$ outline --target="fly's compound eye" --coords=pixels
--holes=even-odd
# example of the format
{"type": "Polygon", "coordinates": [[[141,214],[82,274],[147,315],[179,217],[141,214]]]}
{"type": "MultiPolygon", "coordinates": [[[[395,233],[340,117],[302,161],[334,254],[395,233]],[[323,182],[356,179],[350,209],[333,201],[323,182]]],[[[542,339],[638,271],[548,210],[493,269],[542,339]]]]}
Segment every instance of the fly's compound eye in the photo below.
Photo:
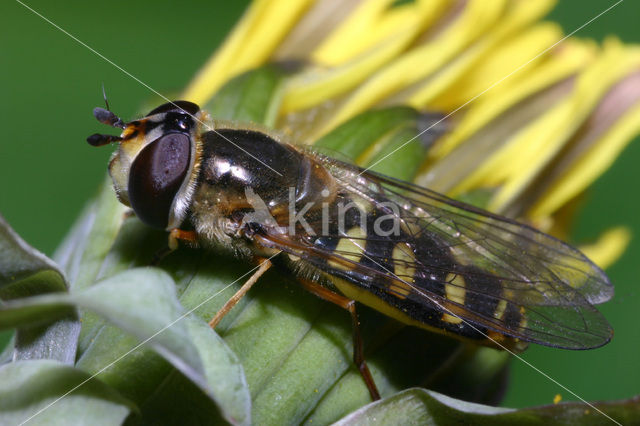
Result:
{"type": "Polygon", "coordinates": [[[170,212],[173,201],[181,186],[187,174],[190,161],[190,138],[186,134],[178,133],[170,133],[162,136],[144,148],[136,158],[131,166],[128,187],[128,193],[131,206],[140,220],[151,226],[164,229],[168,224],[170,212]]]}

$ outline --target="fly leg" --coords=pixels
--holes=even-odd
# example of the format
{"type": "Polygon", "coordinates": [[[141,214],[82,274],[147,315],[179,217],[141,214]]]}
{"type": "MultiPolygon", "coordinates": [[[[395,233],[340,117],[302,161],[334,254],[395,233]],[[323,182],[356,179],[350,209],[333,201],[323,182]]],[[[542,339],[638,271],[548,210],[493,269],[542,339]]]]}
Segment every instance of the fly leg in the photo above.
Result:
{"type": "Polygon", "coordinates": [[[350,313],[352,321],[353,339],[353,360],[361,375],[370,393],[372,400],[379,400],[380,396],[379,392],[364,358],[363,343],[360,331],[359,320],[356,310],[355,301],[345,297],[309,280],[299,279],[304,288],[322,299],[330,302],[346,310],[350,313]]]}
{"type": "Polygon", "coordinates": [[[175,228],[170,231],[168,239],[168,246],[169,250],[173,251],[177,249],[179,241],[185,241],[193,244],[197,244],[197,237],[195,231],[187,231],[175,228]]]}
{"type": "Polygon", "coordinates": [[[153,266],[157,265],[162,259],[170,253],[177,249],[180,241],[184,241],[193,244],[197,244],[197,237],[195,231],[186,231],[175,228],[170,231],[168,238],[168,246],[156,252],[152,259],[151,264],[153,266]]]}
{"type": "Polygon", "coordinates": [[[269,259],[262,258],[258,258],[259,267],[234,295],[229,299],[209,322],[209,325],[213,330],[223,318],[239,301],[250,289],[257,281],[273,264],[269,259]]]}

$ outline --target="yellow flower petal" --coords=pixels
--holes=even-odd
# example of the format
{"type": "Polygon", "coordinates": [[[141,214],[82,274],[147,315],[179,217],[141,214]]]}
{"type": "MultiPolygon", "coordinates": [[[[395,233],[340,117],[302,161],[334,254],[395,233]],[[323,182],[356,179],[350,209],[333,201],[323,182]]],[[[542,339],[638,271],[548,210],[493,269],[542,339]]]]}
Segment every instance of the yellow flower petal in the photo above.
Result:
{"type": "Polygon", "coordinates": [[[514,81],[504,81],[485,96],[474,102],[454,131],[441,140],[434,148],[431,153],[432,161],[443,158],[464,141],[471,137],[494,120],[500,120],[500,115],[516,107],[521,102],[526,102],[526,99],[561,81],[574,74],[595,56],[595,46],[591,43],[583,43],[576,40],[566,40],[561,51],[556,51],[543,63],[529,71],[524,71],[522,77],[514,81]]]}
{"type": "MultiPolygon", "coordinates": [[[[398,55],[411,43],[426,26],[438,16],[447,0],[439,0],[425,3],[419,2],[420,8],[416,8],[416,13],[411,14],[401,21],[396,19],[389,20],[387,26],[394,30],[385,29],[386,38],[379,40],[377,36],[378,32],[375,23],[367,19],[368,27],[360,23],[356,25],[358,32],[345,35],[339,44],[349,47],[354,38],[363,40],[359,48],[370,47],[366,51],[349,58],[346,62],[332,68],[314,67],[292,78],[285,88],[281,112],[285,114],[308,108],[335,97],[355,87],[375,71],[398,55]]],[[[320,52],[324,51],[317,60],[329,63],[336,63],[345,59],[347,53],[359,52],[359,50],[341,50],[337,47],[330,49],[320,46],[320,52]]],[[[359,15],[357,10],[353,15],[359,15]]],[[[394,11],[392,15],[397,16],[394,11]]],[[[402,9],[407,6],[397,8],[402,9]]]]}
{"type": "Polygon", "coordinates": [[[312,0],[255,0],[251,5],[217,52],[210,58],[184,92],[181,98],[203,104],[229,79],[243,72],[260,65],[267,61],[280,42],[312,2],[312,0]]]}
{"type": "Polygon", "coordinates": [[[424,28],[424,24],[431,21],[437,16],[447,2],[419,1],[391,8],[394,0],[371,0],[362,2],[358,8],[342,22],[340,26],[327,37],[324,41],[311,55],[313,62],[327,67],[338,66],[376,47],[387,39],[416,25],[420,29],[424,28]]]}
{"type": "Polygon", "coordinates": [[[336,97],[356,86],[383,64],[395,57],[410,42],[415,34],[405,33],[386,41],[375,49],[343,66],[330,69],[313,68],[295,76],[289,81],[284,89],[284,96],[281,108],[281,113],[286,114],[296,111],[309,108],[329,99],[336,97]]]}
{"type": "Polygon", "coordinates": [[[546,22],[536,25],[522,32],[514,38],[510,38],[491,51],[484,51],[477,53],[478,57],[482,57],[483,61],[477,64],[477,58],[473,58],[465,70],[465,74],[448,85],[448,90],[441,92],[424,104],[435,110],[451,111],[468,102],[485,91],[494,89],[499,90],[499,85],[505,83],[507,78],[520,79],[527,71],[522,66],[532,67],[546,57],[540,54],[562,38],[563,34],[561,28],[556,24],[546,22]]]}
{"type": "Polygon", "coordinates": [[[439,34],[432,39],[400,56],[388,65],[377,72],[346,101],[332,119],[324,128],[322,132],[326,132],[349,118],[379,102],[383,99],[429,76],[441,68],[465,47],[496,23],[504,10],[506,2],[502,0],[496,0],[489,2],[478,0],[470,0],[459,15],[439,34]]]}
{"type": "Polygon", "coordinates": [[[501,211],[524,190],[560,150],[569,138],[584,121],[609,89],[626,74],[640,67],[640,57],[639,52],[626,49],[619,43],[611,41],[606,44],[602,55],[582,73],[576,83],[573,95],[552,111],[545,114],[535,123],[530,126],[534,131],[526,130],[517,142],[523,149],[519,151],[514,150],[508,155],[503,156],[501,163],[497,165],[496,170],[505,170],[506,180],[489,204],[489,210],[501,211]]]}
{"type": "Polygon", "coordinates": [[[314,5],[305,13],[287,35],[282,43],[274,53],[272,59],[278,62],[295,60],[308,61],[309,54],[317,49],[319,45],[325,41],[327,34],[331,34],[344,20],[345,16],[349,16],[361,4],[361,0],[324,0],[320,1],[315,1],[314,5]]]}
{"type": "Polygon", "coordinates": [[[563,177],[559,179],[549,188],[545,192],[544,197],[533,207],[528,215],[535,218],[551,214],[570,199],[584,190],[598,177],[611,166],[624,147],[632,140],[634,136],[640,133],[640,100],[636,105],[627,111],[624,116],[613,125],[606,134],[566,171],[563,177]]]}
{"type": "Polygon", "coordinates": [[[593,44],[573,40],[565,42],[562,49],[554,52],[543,63],[531,70],[525,71],[520,79],[505,82],[472,104],[461,121],[455,124],[454,130],[441,139],[430,152],[430,156],[418,180],[421,185],[452,195],[482,186],[487,186],[486,179],[501,173],[500,169],[496,170],[502,159],[498,157],[501,151],[509,148],[522,128],[538,117],[543,110],[550,108],[570,92],[570,82],[566,79],[575,73],[593,58],[595,52],[593,44]]]}
{"type": "Polygon", "coordinates": [[[607,231],[599,237],[598,241],[589,245],[584,245],[579,247],[580,251],[600,267],[606,269],[618,260],[623,254],[631,240],[631,231],[625,227],[617,227],[607,231]]]}
{"type": "MultiPolygon", "coordinates": [[[[567,118],[573,111],[573,106],[570,101],[566,100],[547,111],[543,116],[508,140],[493,156],[483,162],[481,166],[466,180],[452,190],[453,195],[476,186],[482,187],[487,186],[492,187],[497,186],[514,175],[529,169],[528,164],[535,161],[540,161],[540,156],[547,152],[549,156],[566,138],[554,132],[563,126],[567,118]]],[[[490,209],[497,209],[495,196],[489,205],[490,209]]]]}
{"type": "Polygon", "coordinates": [[[502,79],[515,78],[509,75],[517,70],[525,64],[532,66],[540,53],[552,46],[562,35],[558,26],[553,24],[540,24],[541,30],[519,41],[520,48],[514,47],[508,52],[501,52],[499,44],[509,43],[517,32],[538,19],[549,11],[556,2],[553,0],[544,0],[533,3],[524,1],[513,1],[508,3],[508,8],[500,19],[486,31],[482,33],[482,37],[444,69],[432,78],[427,80],[423,85],[412,90],[411,96],[407,100],[409,105],[419,108],[439,109],[451,111],[471,100],[475,96],[491,87],[502,79]],[[458,81],[465,73],[481,87],[465,89],[463,81],[458,81]],[[478,63],[483,60],[487,63],[483,65],[478,63]],[[438,97],[442,98],[440,102],[436,101],[438,97]],[[547,31],[542,33],[542,27],[547,31]]]}

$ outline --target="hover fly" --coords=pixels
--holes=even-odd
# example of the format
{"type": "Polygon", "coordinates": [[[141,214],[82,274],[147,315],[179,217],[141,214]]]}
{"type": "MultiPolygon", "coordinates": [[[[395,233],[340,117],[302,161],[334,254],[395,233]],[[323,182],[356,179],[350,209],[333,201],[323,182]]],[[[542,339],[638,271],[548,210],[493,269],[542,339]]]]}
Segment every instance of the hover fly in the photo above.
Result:
{"type": "Polygon", "coordinates": [[[176,249],[179,239],[205,247],[215,246],[256,262],[260,267],[235,296],[217,313],[210,323],[213,328],[260,276],[275,263],[291,270],[306,290],[351,312],[354,337],[354,360],[374,400],[380,397],[364,359],[355,302],[363,303],[402,323],[513,351],[522,351],[528,342],[568,349],[596,348],[610,341],[613,330],[593,305],[610,300],[614,289],[602,270],[574,248],[531,227],[451,199],[427,189],[366,170],[288,143],[262,129],[217,122],[192,102],[178,101],[159,106],[141,119],[125,123],[108,109],[96,108],[93,113],[100,122],[122,129],[121,136],[94,134],[87,141],[96,147],[116,141],[120,144],[108,167],[118,199],[133,210],[139,219],[152,227],[169,230],[169,248],[176,249]]]}

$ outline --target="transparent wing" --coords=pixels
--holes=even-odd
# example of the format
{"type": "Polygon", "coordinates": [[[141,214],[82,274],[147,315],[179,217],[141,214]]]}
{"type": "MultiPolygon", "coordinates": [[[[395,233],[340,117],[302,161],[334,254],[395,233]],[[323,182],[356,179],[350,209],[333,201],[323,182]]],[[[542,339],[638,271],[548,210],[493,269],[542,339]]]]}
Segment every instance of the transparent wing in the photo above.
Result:
{"type": "MultiPolygon", "coordinates": [[[[425,312],[437,311],[449,315],[449,321],[441,321],[441,327],[463,335],[467,327],[483,334],[490,330],[527,341],[563,348],[583,349],[601,346],[610,340],[612,331],[606,320],[592,305],[609,300],[613,294],[613,288],[603,271],[576,249],[531,227],[451,199],[421,187],[384,176],[318,155],[317,159],[326,167],[337,181],[342,194],[369,206],[367,233],[355,234],[333,226],[319,238],[311,239],[302,234],[288,235],[266,233],[262,237],[265,242],[304,259],[325,272],[348,280],[400,307],[419,305],[425,308],[425,312]],[[396,235],[378,235],[371,226],[375,218],[395,219],[402,231],[396,235]]],[[[320,229],[318,224],[310,223],[314,229],[320,229]]]]}

